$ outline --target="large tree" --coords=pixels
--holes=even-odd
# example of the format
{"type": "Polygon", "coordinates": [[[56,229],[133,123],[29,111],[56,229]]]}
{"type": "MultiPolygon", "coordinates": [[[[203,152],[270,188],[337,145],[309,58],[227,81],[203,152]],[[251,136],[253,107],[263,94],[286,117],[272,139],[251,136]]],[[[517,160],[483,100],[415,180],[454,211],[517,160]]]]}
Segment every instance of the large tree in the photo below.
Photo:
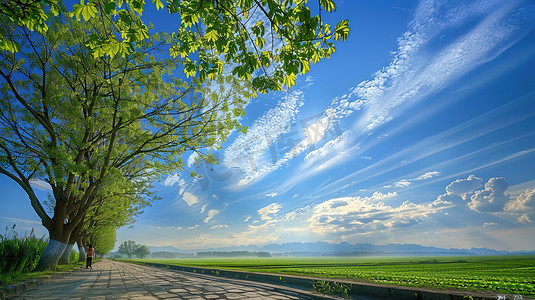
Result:
{"type": "MultiPolygon", "coordinates": [[[[335,50],[332,40],[346,39],[349,33],[348,20],[341,20],[334,28],[323,22],[322,15],[336,11],[335,0],[319,0],[315,1],[301,0],[154,0],[150,3],[163,13],[176,14],[180,16],[181,21],[172,27],[176,28],[173,34],[177,39],[169,50],[170,55],[185,57],[183,71],[189,76],[198,76],[201,81],[222,73],[224,65],[232,65],[233,74],[243,79],[252,80],[254,89],[261,92],[281,88],[282,84],[289,86],[295,84],[295,76],[300,72],[304,73],[310,70],[310,64],[329,57],[335,50]]],[[[95,56],[114,55],[124,55],[135,50],[137,43],[149,37],[148,27],[139,17],[145,10],[145,0],[82,0],[70,8],[68,14],[76,19],[96,22],[111,21],[119,34],[115,35],[92,34],[86,44],[95,56]]],[[[59,0],[8,0],[0,3],[0,12],[17,24],[38,32],[45,32],[50,29],[46,21],[51,17],[47,12],[57,15],[62,13],[63,2],[59,0]]],[[[20,44],[6,37],[4,33],[0,31],[0,49],[15,52],[20,49],[20,44]]]]}
{"type": "MultiPolygon", "coordinates": [[[[242,107],[253,94],[280,88],[283,81],[289,87],[298,71],[307,72],[310,61],[331,55],[335,47],[327,41],[331,37],[319,18],[312,18],[303,2],[285,1],[284,5],[271,1],[245,1],[249,7],[234,5],[232,1],[173,1],[167,8],[179,12],[183,21],[178,32],[171,36],[134,30],[125,35],[136,35],[132,42],[123,34],[128,22],[143,25],[137,16],[140,12],[130,0],[125,11],[111,9],[111,2],[93,1],[93,6],[75,6],[73,13],[78,20],[73,21],[54,6],[43,19],[49,29],[35,30],[19,17],[4,13],[7,8],[20,1],[2,2],[0,31],[3,40],[18,47],[1,51],[0,74],[2,81],[0,105],[0,172],[18,183],[28,195],[32,206],[51,236],[37,269],[53,268],[81,234],[88,212],[101,206],[102,191],[118,189],[118,182],[150,183],[169,171],[183,168],[181,156],[185,151],[195,151],[210,164],[217,161],[208,151],[220,145],[234,129],[243,129],[235,119],[243,115],[242,107]],[[54,200],[53,213],[49,215],[35,194],[32,182],[43,181],[50,185],[54,200]],[[254,5],[269,22],[259,20],[252,26],[247,21],[254,5]],[[270,31],[273,40],[270,51],[263,51],[265,31],[270,31]],[[182,80],[175,70],[178,66],[191,78],[182,80]],[[231,73],[224,75],[225,64],[230,67],[231,73]],[[93,8],[102,15],[96,19],[93,8]],[[173,55],[163,59],[168,50],[173,55]]],[[[34,2],[42,6],[55,1],[34,2]]],[[[319,1],[326,6],[332,1],[319,1]]],[[[343,33],[334,33],[345,38],[343,33]]]]}
{"type": "Polygon", "coordinates": [[[50,242],[37,268],[44,269],[54,266],[67,246],[72,244],[71,235],[77,229],[101,191],[120,182],[129,174],[134,178],[129,182],[152,181],[159,175],[182,167],[181,154],[189,150],[197,151],[208,160],[213,162],[213,157],[202,153],[203,149],[214,147],[238,126],[235,117],[242,114],[241,107],[248,96],[242,93],[248,89],[232,89],[236,80],[228,76],[226,89],[203,92],[195,80],[185,81],[172,77],[175,65],[180,65],[179,59],[158,60],[153,53],[169,43],[169,38],[156,36],[139,46],[141,50],[125,56],[94,58],[83,44],[85,35],[96,30],[104,33],[107,28],[100,28],[88,23],[71,22],[56,17],[55,29],[42,34],[36,34],[23,28],[9,27],[9,21],[3,27],[9,29],[10,37],[23,45],[18,53],[3,52],[0,73],[3,80],[0,119],[1,126],[0,155],[0,172],[15,180],[28,194],[34,209],[50,233],[50,242]],[[50,184],[55,202],[53,215],[49,216],[35,195],[32,184],[36,179],[50,184]]]}

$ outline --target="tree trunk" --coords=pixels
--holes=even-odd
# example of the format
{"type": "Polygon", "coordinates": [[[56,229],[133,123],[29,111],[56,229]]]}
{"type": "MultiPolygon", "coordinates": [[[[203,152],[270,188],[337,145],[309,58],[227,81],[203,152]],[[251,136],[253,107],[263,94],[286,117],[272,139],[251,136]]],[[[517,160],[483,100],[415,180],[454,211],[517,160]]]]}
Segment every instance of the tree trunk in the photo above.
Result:
{"type": "Polygon", "coordinates": [[[60,257],[58,264],[63,265],[69,264],[69,259],[71,251],[74,245],[72,244],[67,244],[63,253],[60,257]]]}
{"type": "Polygon", "coordinates": [[[67,244],[56,240],[50,239],[46,248],[43,254],[40,259],[35,271],[42,271],[54,268],[58,263],[60,258],[65,251],[67,244]]]}
{"type": "Polygon", "coordinates": [[[77,242],[78,249],[79,253],[79,257],[78,262],[85,262],[86,260],[86,256],[84,247],[82,242],[82,238],[79,238],[77,242]]]}
{"type": "MultiPolygon", "coordinates": [[[[64,223],[65,217],[58,217],[58,215],[65,216],[65,214],[58,213],[58,207],[56,207],[54,216],[49,224],[50,225],[47,229],[49,233],[49,241],[47,246],[36,267],[35,271],[43,271],[55,268],[58,264],[69,243],[70,237],[72,230],[73,229],[69,230],[68,226],[64,223]]],[[[72,243],[71,248],[72,250],[72,243]]],[[[67,260],[68,262],[68,255],[67,260]]]]}

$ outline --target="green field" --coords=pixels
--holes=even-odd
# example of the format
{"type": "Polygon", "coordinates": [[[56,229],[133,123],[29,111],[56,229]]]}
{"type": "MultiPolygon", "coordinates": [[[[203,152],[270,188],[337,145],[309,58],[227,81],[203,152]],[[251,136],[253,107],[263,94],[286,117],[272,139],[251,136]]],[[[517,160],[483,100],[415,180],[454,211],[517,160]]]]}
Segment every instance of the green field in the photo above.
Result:
{"type": "Polygon", "coordinates": [[[441,289],[490,290],[501,293],[508,293],[535,296],[535,256],[481,256],[457,257],[371,257],[367,258],[359,257],[338,258],[330,257],[307,258],[226,258],[172,259],[145,259],[140,261],[173,265],[239,270],[243,271],[298,275],[322,278],[329,278],[360,281],[385,284],[419,287],[428,287],[441,289]]]}

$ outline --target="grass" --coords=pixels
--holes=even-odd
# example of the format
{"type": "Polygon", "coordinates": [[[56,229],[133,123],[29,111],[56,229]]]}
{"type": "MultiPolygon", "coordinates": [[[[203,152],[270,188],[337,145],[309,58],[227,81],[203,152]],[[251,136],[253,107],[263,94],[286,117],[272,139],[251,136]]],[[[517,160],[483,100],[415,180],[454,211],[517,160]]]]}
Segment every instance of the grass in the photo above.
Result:
{"type": "Polygon", "coordinates": [[[16,225],[10,228],[6,227],[4,234],[0,233],[0,285],[8,285],[15,282],[22,282],[41,277],[58,272],[62,272],[69,271],[79,266],[83,265],[83,263],[77,263],[79,254],[75,251],[71,251],[69,258],[70,265],[58,265],[55,269],[42,272],[31,272],[37,264],[47,245],[48,241],[45,237],[37,238],[32,230],[29,234],[22,236],[15,232],[16,225]]]}
{"type": "Polygon", "coordinates": [[[86,264],[81,262],[79,263],[74,263],[66,265],[58,265],[54,270],[50,270],[39,272],[17,273],[0,273],[0,285],[8,285],[19,282],[24,282],[35,279],[61,272],[67,272],[72,270],[78,267],[84,266],[86,264]]]}
{"type": "Polygon", "coordinates": [[[246,271],[307,276],[321,278],[326,278],[405,286],[482,291],[527,295],[535,296],[535,256],[479,256],[457,257],[359,257],[336,258],[332,257],[310,258],[249,258],[171,259],[145,259],[140,261],[196,267],[205,267],[246,271]]]}

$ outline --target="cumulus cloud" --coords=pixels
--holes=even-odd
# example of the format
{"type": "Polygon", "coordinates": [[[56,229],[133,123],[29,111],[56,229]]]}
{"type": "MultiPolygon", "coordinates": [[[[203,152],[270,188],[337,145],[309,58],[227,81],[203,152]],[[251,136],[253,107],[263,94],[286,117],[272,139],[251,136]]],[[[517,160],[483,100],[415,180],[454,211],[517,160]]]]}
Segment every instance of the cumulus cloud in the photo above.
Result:
{"type": "Polygon", "coordinates": [[[189,192],[184,192],[182,196],[182,199],[189,205],[187,206],[191,206],[199,202],[199,201],[198,197],[193,194],[189,192]]]}
{"type": "Polygon", "coordinates": [[[395,193],[384,194],[376,192],[371,197],[344,197],[331,199],[316,205],[312,209],[312,214],[308,221],[310,231],[322,234],[330,234],[337,233],[341,234],[358,233],[368,233],[374,231],[378,231],[394,229],[402,227],[409,227],[419,223],[424,218],[438,210],[428,205],[420,205],[407,201],[398,206],[394,206],[386,205],[382,200],[393,198],[398,195],[395,193]]]}
{"type": "Polygon", "coordinates": [[[211,230],[223,228],[228,228],[228,225],[224,224],[216,224],[218,225],[214,225],[210,227],[211,230]]]}
{"type": "Polygon", "coordinates": [[[471,196],[471,200],[468,204],[470,209],[475,211],[482,212],[498,212],[503,211],[506,204],[509,200],[509,195],[506,195],[505,192],[510,184],[502,176],[497,178],[491,178],[485,185],[485,189],[475,191],[473,195],[471,196]]]}
{"type": "Polygon", "coordinates": [[[505,210],[508,211],[531,211],[535,210],[535,188],[527,188],[524,192],[519,195],[514,199],[513,199],[506,204],[505,210]]]}
{"type": "Polygon", "coordinates": [[[243,223],[244,221],[244,223],[249,221],[252,217],[251,216],[247,216],[244,220],[243,223]]]}
{"type": "Polygon", "coordinates": [[[269,205],[260,209],[257,211],[261,218],[261,220],[271,220],[273,215],[280,211],[281,207],[283,207],[279,204],[277,203],[273,203],[269,205]]]}
{"type": "Polygon", "coordinates": [[[475,176],[476,175],[469,175],[468,179],[458,179],[449,184],[446,188],[447,194],[459,196],[466,200],[469,196],[469,195],[482,186],[483,179],[475,176]]]}
{"type": "Polygon", "coordinates": [[[220,212],[220,210],[219,210],[212,209],[208,211],[207,215],[203,221],[204,223],[208,223],[212,218],[220,212]]]}

